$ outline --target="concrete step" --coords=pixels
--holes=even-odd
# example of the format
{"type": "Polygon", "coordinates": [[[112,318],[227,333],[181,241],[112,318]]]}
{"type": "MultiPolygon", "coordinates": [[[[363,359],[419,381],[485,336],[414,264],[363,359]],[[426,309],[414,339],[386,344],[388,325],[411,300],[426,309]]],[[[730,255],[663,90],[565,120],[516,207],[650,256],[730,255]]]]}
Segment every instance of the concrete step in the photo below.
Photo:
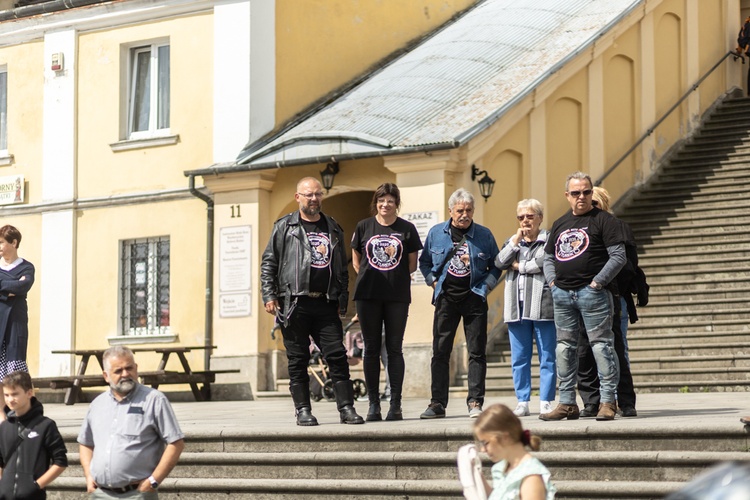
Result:
{"type": "Polygon", "coordinates": [[[618,211],[617,215],[634,227],[640,224],[652,224],[661,225],[673,220],[701,219],[714,218],[732,217],[735,212],[745,213],[750,206],[750,201],[738,200],[732,204],[732,211],[728,210],[727,203],[719,203],[712,205],[708,203],[694,203],[682,206],[675,205],[665,206],[655,201],[644,202],[630,206],[618,211]]]}
{"type": "MultiPolygon", "coordinates": [[[[459,499],[463,497],[461,485],[456,479],[423,481],[415,480],[373,480],[361,481],[326,479],[222,479],[218,481],[211,477],[201,478],[173,478],[169,477],[159,486],[160,498],[170,499],[185,498],[207,500],[225,499],[229,497],[242,500],[264,500],[325,498],[378,500],[398,498],[421,499],[459,499]]],[[[82,498],[81,491],[86,491],[84,478],[62,477],[56,480],[48,490],[50,498],[65,500],[82,498]]]]}
{"type": "MultiPolygon", "coordinates": [[[[446,452],[413,452],[409,451],[369,452],[359,454],[354,467],[351,451],[281,452],[215,452],[183,453],[177,466],[170,475],[171,479],[208,477],[218,479],[266,479],[283,480],[291,477],[295,479],[370,480],[417,480],[450,479],[456,475],[456,450],[446,452]]],[[[68,454],[70,465],[65,475],[83,476],[78,454],[68,454]]]]}
{"type": "MultiPolygon", "coordinates": [[[[670,380],[652,382],[634,381],[634,386],[637,393],[672,393],[676,390],[687,393],[688,392],[702,393],[715,392],[750,392],[750,383],[733,380],[713,380],[687,379],[682,381],[676,380],[668,381],[670,380]]],[[[727,399],[734,399],[734,396],[727,399]]]]}
{"type": "Polygon", "coordinates": [[[667,356],[683,356],[698,355],[702,356],[717,355],[743,355],[750,354],[750,343],[747,342],[735,341],[707,343],[681,343],[654,345],[642,345],[629,341],[629,348],[630,357],[633,361],[643,358],[649,358],[667,356]]]}
{"type": "MultiPolygon", "coordinates": [[[[705,259],[696,258],[696,251],[682,251],[676,250],[672,252],[659,251],[643,252],[639,252],[639,265],[642,267],[653,267],[667,265],[674,265],[678,263],[682,263],[701,264],[709,261],[714,262],[732,260],[737,259],[750,258],[750,248],[736,247],[724,249],[720,254],[712,254],[710,253],[700,254],[705,256],[705,259]]],[[[716,247],[712,246],[710,248],[713,249],[716,247]]]]}
{"type": "Polygon", "coordinates": [[[707,468],[728,461],[737,461],[750,464],[750,456],[745,452],[672,452],[668,451],[620,452],[599,452],[594,455],[583,452],[539,452],[535,454],[547,467],[555,480],[580,480],[581,471],[586,471],[589,480],[598,482],[621,481],[629,479],[640,482],[654,482],[658,481],[677,482],[686,482],[707,468]]]}
{"type": "Polygon", "coordinates": [[[693,344],[702,343],[705,345],[716,341],[717,336],[726,341],[736,342],[750,343],[750,328],[731,330],[722,330],[720,334],[714,331],[686,331],[676,332],[670,331],[663,333],[659,333],[652,331],[641,331],[629,328],[627,335],[629,347],[635,348],[648,347],[646,346],[673,345],[682,342],[693,344]]]}
{"type": "Polygon", "coordinates": [[[719,294],[725,292],[732,293],[746,284],[728,276],[721,279],[718,277],[700,278],[693,277],[689,280],[676,279],[672,280],[665,279],[659,280],[651,280],[651,276],[647,276],[650,285],[652,285],[649,295],[658,294],[674,297],[685,297],[686,302],[689,298],[685,296],[693,293],[697,294],[714,293],[719,294]]]}
{"type": "Polygon", "coordinates": [[[668,369],[703,368],[718,368],[716,369],[741,367],[748,371],[748,367],[750,367],[750,354],[740,355],[677,356],[667,356],[652,358],[639,357],[630,359],[632,370],[639,370],[668,369]]]}

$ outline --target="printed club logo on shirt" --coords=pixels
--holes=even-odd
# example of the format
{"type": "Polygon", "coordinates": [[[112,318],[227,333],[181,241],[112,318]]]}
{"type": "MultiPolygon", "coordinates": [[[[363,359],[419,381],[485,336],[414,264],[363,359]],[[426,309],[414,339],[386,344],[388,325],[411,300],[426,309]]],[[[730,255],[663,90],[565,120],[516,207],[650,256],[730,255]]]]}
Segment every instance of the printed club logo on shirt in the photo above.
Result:
{"type": "Polygon", "coordinates": [[[559,261],[568,261],[577,258],[586,250],[589,245],[589,237],[585,228],[574,228],[563,231],[558,237],[556,244],[556,256],[559,261]]]}
{"type": "Polygon", "coordinates": [[[376,235],[369,239],[366,246],[367,257],[369,264],[372,268],[384,271],[388,271],[397,267],[400,262],[403,252],[402,242],[397,238],[391,235],[376,235]]]}
{"type": "Polygon", "coordinates": [[[464,243],[456,252],[452,258],[448,266],[448,273],[455,277],[462,278],[467,276],[471,273],[470,264],[470,256],[467,243],[464,243]]]}
{"type": "Polygon", "coordinates": [[[311,246],[312,254],[312,258],[311,267],[320,269],[328,267],[330,263],[330,239],[326,233],[309,232],[307,236],[311,246]]]}

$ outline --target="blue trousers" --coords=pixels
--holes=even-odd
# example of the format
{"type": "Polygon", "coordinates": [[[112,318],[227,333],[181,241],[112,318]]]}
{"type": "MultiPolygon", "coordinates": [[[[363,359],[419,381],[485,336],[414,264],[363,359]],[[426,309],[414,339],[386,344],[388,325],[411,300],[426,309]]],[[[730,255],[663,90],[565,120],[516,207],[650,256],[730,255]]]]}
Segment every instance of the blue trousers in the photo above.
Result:
{"type": "Polygon", "coordinates": [[[554,401],[556,391],[556,364],[555,360],[556,334],[555,324],[552,320],[546,321],[523,320],[515,322],[509,322],[508,325],[511,350],[511,359],[513,380],[516,396],[519,402],[530,402],[531,384],[531,363],[533,352],[533,342],[536,341],[540,366],[540,401],[554,401]]]}

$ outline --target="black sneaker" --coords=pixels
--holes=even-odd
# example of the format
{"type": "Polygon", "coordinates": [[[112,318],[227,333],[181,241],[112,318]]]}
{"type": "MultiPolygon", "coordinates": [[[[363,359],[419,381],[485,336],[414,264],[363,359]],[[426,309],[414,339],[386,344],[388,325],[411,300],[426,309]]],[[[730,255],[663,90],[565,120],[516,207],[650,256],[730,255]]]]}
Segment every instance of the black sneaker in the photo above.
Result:
{"type": "Polygon", "coordinates": [[[580,417],[585,418],[596,417],[599,411],[599,404],[585,404],[583,409],[580,412],[580,417]]]}
{"type": "Polygon", "coordinates": [[[635,408],[635,407],[630,406],[628,407],[622,407],[621,409],[621,413],[620,413],[622,417],[637,417],[637,412],[635,408]]]}
{"type": "Polygon", "coordinates": [[[435,402],[431,402],[428,406],[426,410],[420,415],[420,419],[425,419],[444,418],[446,414],[444,406],[440,403],[435,402]]]}

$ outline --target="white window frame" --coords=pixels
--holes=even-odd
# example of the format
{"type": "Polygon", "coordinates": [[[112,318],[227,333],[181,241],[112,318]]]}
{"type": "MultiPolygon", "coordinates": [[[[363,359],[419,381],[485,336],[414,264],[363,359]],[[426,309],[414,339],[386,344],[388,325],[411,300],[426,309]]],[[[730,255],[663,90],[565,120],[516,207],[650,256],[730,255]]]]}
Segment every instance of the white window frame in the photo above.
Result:
{"type": "MultiPolygon", "coordinates": [[[[171,264],[171,244],[169,236],[157,237],[126,240],[120,240],[120,265],[119,314],[120,336],[130,339],[140,339],[156,336],[160,337],[171,336],[171,316],[167,325],[162,325],[162,314],[159,301],[159,281],[160,265],[158,251],[158,243],[170,242],[169,254],[168,256],[171,264]],[[143,278],[146,289],[146,324],[142,326],[131,326],[131,296],[133,280],[140,279],[133,276],[133,265],[131,248],[137,244],[147,244],[148,248],[143,270],[143,278]]],[[[167,272],[171,280],[171,268],[167,272]]],[[[171,299],[168,312],[171,315],[171,299]]],[[[171,282],[168,286],[171,296],[171,282]]]]}
{"type": "Polygon", "coordinates": [[[0,65],[0,151],[0,166],[6,166],[13,163],[13,156],[8,150],[8,67],[5,65],[0,65]]]}
{"type": "Polygon", "coordinates": [[[162,40],[148,44],[140,44],[129,48],[128,75],[127,131],[126,137],[131,140],[146,139],[170,135],[171,95],[171,54],[169,65],[167,69],[168,82],[166,88],[166,98],[166,108],[167,112],[166,123],[160,126],[159,121],[160,98],[159,77],[160,49],[165,47],[170,50],[169,40],[162,40]],[[136,111],[136,92],[138,88],[139,73],[138,68],[138,55],[149,51],[149,117],[147,129],[136,131],[134,122],[136,111]]]}
{"type": "Polygon", "coordinates": [[[8,107],[8,74],[6,66],[2,65],[0,68],[0,164],[2,164],[1,159],[9,157],[8,148],[8,121],[7,117],[8,107]]]}

